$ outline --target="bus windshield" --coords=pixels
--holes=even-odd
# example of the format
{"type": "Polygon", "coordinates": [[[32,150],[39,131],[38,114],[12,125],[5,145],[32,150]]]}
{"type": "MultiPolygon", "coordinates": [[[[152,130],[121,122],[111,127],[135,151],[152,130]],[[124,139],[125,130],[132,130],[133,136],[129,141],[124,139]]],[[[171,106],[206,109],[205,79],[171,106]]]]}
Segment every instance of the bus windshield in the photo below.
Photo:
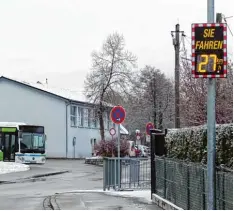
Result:
{"type": "Polygon", "coordinates": [[[36,153],[36,152],[40,153],[44,153],[45,151],[45,138],[44,134],[30,133],[22,133],[22,137],[20,145],[21,151],[23,153],[27,152],[36,153]]]}

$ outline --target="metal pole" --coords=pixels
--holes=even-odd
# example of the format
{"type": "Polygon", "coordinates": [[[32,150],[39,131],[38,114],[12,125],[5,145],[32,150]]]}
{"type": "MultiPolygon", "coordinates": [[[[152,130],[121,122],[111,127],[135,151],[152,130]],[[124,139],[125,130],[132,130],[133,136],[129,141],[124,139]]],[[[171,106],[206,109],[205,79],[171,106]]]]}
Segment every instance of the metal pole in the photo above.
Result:
{"type": "MultiPolygon", "coordinates": [[[[208,78],[208,86],[207,107],[207,145],[208,150],[207,159],[207,168],[208,188],[208,192],[207,209],[210,210],[215,210],[216,206],[215,185],[215,179],[216,181],[215,172],[215,167],[216,139],[215,132],[216,116],[215,109],[216,87],[216,80],[212,78],[208,78]]],[[[207,22],[210,23],[214,23],[214,0],[207,0],[207,22]]]]}
{"type": "Polygon", "coordinates": [[[179,62],[180,56],[179,58],[180,50],[180,25],[178,24],[176,24],[175,33],[176,33],[175,42],[175,128],[180,128],[180,101],[179,90],[180,72],[180,60],[179,62]]]}
{"type": "Polygon", "coordinates": [[[74,159],[75,157],[75,145],[73,146],[74,148],[74,159]]]}
{"type": "Polygon", "coordinates": [[[120,166],[120,124],[118,124],[118,189],[120,189],[120,184],[121,174],[120,169],[121,171],[120,166]]]}

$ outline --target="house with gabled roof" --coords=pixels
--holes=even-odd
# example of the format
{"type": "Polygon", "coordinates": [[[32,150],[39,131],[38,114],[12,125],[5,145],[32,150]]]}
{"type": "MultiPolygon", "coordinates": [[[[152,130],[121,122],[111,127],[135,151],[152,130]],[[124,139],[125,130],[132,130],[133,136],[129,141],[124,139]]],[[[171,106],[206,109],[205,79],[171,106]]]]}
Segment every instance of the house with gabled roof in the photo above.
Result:
{"type": "MultiPolygon", "coordinates": [[[[34,83],[30,83],[14,79],[8,77],[0,76],[0,122],[24,122],[28,124],[41,125],[45,126],[45,132],[47,137],[46,146],[46,151],[47,157],[54,158],[79,158],[89,156],[92,154],[93,145],[100,140],[99,122],[95,114],[95,105],[91,103],[86,102],[85,98],[70,90],[54,88],[40,82],[34,83]]],[[[118,128],[110,121],[109,114],[109,109],[104,113],[105,136],[110,139],[109,129],[113,127],[118,128]]],[[[121,124],[121,129],[120,133],[128,134],[128,132],[121,124]]]]}

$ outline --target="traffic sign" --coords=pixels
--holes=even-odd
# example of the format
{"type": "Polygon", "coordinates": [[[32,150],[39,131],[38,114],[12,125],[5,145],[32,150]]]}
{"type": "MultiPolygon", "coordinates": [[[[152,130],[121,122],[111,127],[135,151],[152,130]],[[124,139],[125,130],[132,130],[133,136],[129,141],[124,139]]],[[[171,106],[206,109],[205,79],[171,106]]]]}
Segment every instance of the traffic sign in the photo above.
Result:
{"type": "Polygon", "coordinates": [[[117,133],[116,132],[115,128],[110,128],[110,130],[109,131],[111,136],[113,136],[117,133]]]}
{"type": "Polygon", "coordinates": [[[153,123],[150,122],[146,124],[146,134],[149,135],[150,135],[150,129],[153,129],[154,127],[153,123]]]}
{"type": "Polygon", "coordinates": [[[113,107],[110,113],[110,117],[113,123],[117,124],[121,124],[125,119],[126,115],[125,109],[121,106],[116,106],[114,107],[113,107]]]}
{"type": "Polygon", "coordinates": [[[141,136],[140,138],[140,135],[138,135],[136,136],[137,140],[140,140],[141,136]]]}
{"type": "Polygon", "coordinates": [[[227,78],[227,25],[224,23],[205,23],[203,24],[192,24],[192,73],[193,77],[198,78],[227,78]]]}

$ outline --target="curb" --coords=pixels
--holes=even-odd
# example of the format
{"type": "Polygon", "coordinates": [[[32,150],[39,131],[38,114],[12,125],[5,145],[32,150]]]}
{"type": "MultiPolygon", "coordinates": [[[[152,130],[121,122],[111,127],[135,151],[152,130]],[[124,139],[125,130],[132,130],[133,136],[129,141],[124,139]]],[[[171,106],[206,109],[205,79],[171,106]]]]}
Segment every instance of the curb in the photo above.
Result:
{"type": "Polygon", "coordinates": [[[56,196],[54,194],[52,197],[51,195],[50,201],[51,207],[52,205],[53,210],[60,210],[60,208],[56,200],[56,196]]]}
{"type": "Polygon", "coordinates": [[[71,172],[67,170],[65,171],[51,172],[52,173],[38,174],[30,177],[24,178],[21,179],[30,179],[43,177],[56,175],[61,174],[67,173],[71,172]]]}
{"type": "Polygon", "coordinates": [[[33,175],[29,177],[22,178],[14,180],[6,181],[0,181],[0,185],[3,184],[10,184],[23,182],[25,181],[34,179],[44,177],[57,175],[71,172],[69,171],[57,171],[59,172],[54,172],[42,174],[33,175]]]}
{"type": "Polygon", "coordinates": [[[152,194],[152,202],[156,204],[158,206],[165,210],[183,210],[183,209],[179,207],[167,200],[155,194],[152,194]]]}
{"type": "Polygon", "coordinates": [[[57,157],[46,157],[46,159],[51,160],[85,160],[85,158],[71,158],[57,157]]]}

